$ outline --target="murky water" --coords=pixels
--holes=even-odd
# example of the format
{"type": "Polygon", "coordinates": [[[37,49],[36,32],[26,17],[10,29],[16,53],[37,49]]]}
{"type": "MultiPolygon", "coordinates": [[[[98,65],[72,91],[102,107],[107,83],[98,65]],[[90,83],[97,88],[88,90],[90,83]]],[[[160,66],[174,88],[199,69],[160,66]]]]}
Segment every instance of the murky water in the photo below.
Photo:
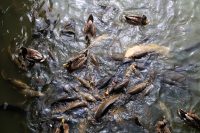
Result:
{"type": "MultiPolygon", "coordinates": [[[[114,103],[109,112],[102,118],[100,122],[92,123],[88,122],[89,117],[93,116],[93,110],[100,102],[91,105],[87,108],[83,108],[74,110],[64,115],[69,119],[68,123],[72,132],[78,132],[79,127],[85,127],[88,132],[154,132],[155,125],[156,121],[164,115],[169,122],[172,132],[180,132],[185,133],[192,132],[196,133],[200,131],[184,124],[177,115],[177,109],[181,108],[187,110],[193,109],[200,116],[199,89],[199,70],[200,60],[199,56],[200,34],[200,4],[198,0],[171,0],[167,1],[161,0],[128,0],[124,1],[110,0],[86,0],[88,1],[76,0],[69,1],[63,0],[30,1],[22,0],[10,0],[6,1],[0,1],[0,45],[1,51],[0,62],[0,70],[5,72],[7,77],[9,77],[22,80],[39,91],[45,92],[46,96],[43,98],[26,99],[20,94],[4,79],[0,78],[0,103],[6,102],[10,104],[20,106],[27,110],[26,114],[19,111],[0,111],[0,130],[2,133],[19,132],[52,132],[55,123],[49,113],[50,103],[58,98],[62,95],[72,96],[76,97],[76,93],[71,90],[69,94],[63,93],[63,88],[69,88],[69,86],[78,87],[80,84],[61,66],[72,56],[83,50],[86,46],[84,38],[83,29],[84,24],[89,14],[93,14],[95,23],[97,28],[97,36],[104,36],[104,40],[97,40],[94,47],[90,48],[90,53],[94,53],[101,64],[97,67],[90,63],[84,68],[72,73],[83,78],[91,79],[96,83],[101,79],[114,75],[121,80],[123,72],[127,66],[118,61],[111,60],[110,56],[122,53],[128,48],[135,44],[146,43],[154,43],[171,48],[169,56],[163,58],[156,55],[147,56],[135,61],[139,64],[145,64],[145,69],[141,70],[142,79],[133,77],[129,86],[144,80],[149,75],[149,70],[154,69],[158,73],[154,82],[150,87],[152,91],[146,96],[139,94],[131,97],[127,103],[121,101],[114,103]],[[38,50],[47,56],[50,50],[53,58],[48,58],[46,63],[40,64],[36,64],[30,71],[26,72],[22,71],[13,63],[7,50],[9,45],[14,54],[22,46],[30,47],[38,50]],[[145,14],[151,23],[144,27],[132,26],[122,21],[123,14],[145,14]],[[67,22],[71,22],[75,28],[76,36],[60,34],[63,27],[67,22]],[[137,126],[132,120],[136,114],[144,127],[137,126]],[[49,26],[45,32],[37,32],[45,28],[49,23],[49,26]],[[175,81],[175,84],[169,84],[169,80],[175,81]],[[179,80],[181,76],[185,80],[179,80]]],[[[86,91],[84,87],[79,88],[86,91]]],[[[100,90],[101,93],[105,90],[100,90]]]]}

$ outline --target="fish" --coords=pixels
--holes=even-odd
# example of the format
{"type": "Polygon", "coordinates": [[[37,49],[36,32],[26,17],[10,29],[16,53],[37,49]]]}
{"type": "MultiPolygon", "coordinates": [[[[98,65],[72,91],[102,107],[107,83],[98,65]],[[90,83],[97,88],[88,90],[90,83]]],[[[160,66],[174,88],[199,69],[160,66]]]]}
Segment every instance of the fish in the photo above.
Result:
{"type": "Polygon", "coordinates": [[[78,108],[81,107],[86,107],[87,106],[87,102],[85,101],[76,101],[68,103],[65,105],[59,105],[58,107],[52,108],[52,114],[57,113],[63,113],[72,109],[78,108]]]}
{"type": "Polygon", "coordinates": [[[11,83],[18,92],[22,94],[26,97],[40,97],[44,96],[44,93],[38,91],[34,91],[36,90],[32,87],[31,87],[25,83],[20,80],[16,79],[6,78],[3,71],[2,70],[1,74],[3,78],[11,83]]]}
{"type": "Polygon", "coordinates": [[[161,46],[157,44],[141,44],[139,45],[135,45],[132,47],[127,49],[127,51],[125,53],[124,58],[130,58],[134,59],[135,58],[139,58],[149,53],[153,52],[166,56],[164,55],[168,55],[169,51],[169,48],[164,46],[161,46]]]}
{"type": "Polygon", "coordinates": [[[145,81],[134,86],[130,89],[129,88],[128,94],[135,94],[139,93],[145,89],[149,84],[148,80],[145,80],[145,81]]]}
{"type": "Polygon", "coordinates": [[[79,92],[80,95],[86,100],[90,102],[95,102],[96,101],[95,97],[88,93],[83,92],[79,92]]]}
{"type": "Polygon", "coordinates": [[[112,79],[113,76],[108,76],[110,77],[104,77],[100,80],[98,82],[96,86],[97,89],[99,90],[105,88],[107,85],[108,87],[108,85],[112,79]]]}
{"type": "Polygon", "coordinates": [[[119,99],[119,95],[115,95],[113,96],[112,96],[107,99],[106,99],[103,101],[102,102],[98,107],[95,113],[95,116],[94,117],[96,120],[100,118],[108,107],[119,99]]]}
{"type": "Polygon", "coordinates": [[[0,111],[11,111],[16,113],[17,112],[22,115],[25,116],[26,116],[27,112],[25,109],[23,109],[21,105],[13,105],[9,104],[6,102],[2,103],[4,104],[0,104],[0,111]]]}
{"type": "Polygon", "coordinates": [[[112,83],[107,87],[105,94],[104,92],[105,96],[108,96],[113,89],[117,84],[115,81],[110,82],[112,83]]]}
{"type": "Polygon", "coordinates": [[[121,82],[116,84],[115,82],[115,85],[108,88],[106,92],[106,95],[108,95],[114,92],[119,91],[121,91],[119,90],[125,87],[127,87],[127,86],[129,82],[129,78],[127,78],[121,82]]]}
{"type": "Polygon", "coordinates": [[[99,62],[95,55],[94,54],[90,54],[91,64],[92,62],[95,66],[99,66],[99,62]]]}
{"type": "Polygon", "coordinates": [[[141,92],[142,91],[148,86],[152,83],[155,77],[155,73],[153,72],[151,72],[148,79],[147,79],[143,82],[136,85],[132,87],[128,90],[128,94],[136,94],[141,92]]]}
{"type": "Polygon", "coordinates": [[[140,73],[136,68],[136,64],[132,64],[126,69],[125,76],[125,77],[130,78],[131,74],[134,73],[138,76],[140,75],[140,73]]]}
{"type": "Polygon", "coordinates": [[[94,90],[95,89],[91,86],[90,82],[84,79],[80,78],[76,76],[74,77],[86,88],[90,90],[94,90]]]}

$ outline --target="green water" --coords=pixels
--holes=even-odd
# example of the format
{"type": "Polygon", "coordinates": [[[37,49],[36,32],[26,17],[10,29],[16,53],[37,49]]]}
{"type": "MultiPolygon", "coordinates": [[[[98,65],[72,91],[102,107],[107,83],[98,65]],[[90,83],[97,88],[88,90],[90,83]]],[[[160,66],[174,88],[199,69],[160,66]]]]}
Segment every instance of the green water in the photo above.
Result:
{"type": "MultiPolygon", "coordinates": [[[[63,78],[60,78],[60,70],[64,76],[66,73],[62,68],[62,64],[75,52],[82,50],[85,46],[82,30],[84,24],[89,14],[93,13],[97,28],[97,35],[109,34],[112,41],[99,44],[97,48],[92,49],[93,53],[103,57],[112,53],[118,53],[123,52],[129,47],[136,43],[141,42],[147,38],[146,43],[157,43],[161,45],[169,47],[171,51],[169,57],[162,60],[170,66],[186,66],[190,64],[200,64],[200,50],[198,46],[200,41],[200,15],[200,4],[198,0],[179,0],[173,1],[155,0],[128,0],[124,1],[114,0],[105,0],[101,1],[97,0],[86,1],[78,0],[48,0],[44,1],[40,0],[36,2],[32,0],[8,0],[6,1],[0,0],[0,50],[1,54],[0,59],[0,71],[4,71],[8,77],[20,79],[31,85],[37,87],[40,91],[43,85],[36,85],[33,79],[37,76],[37,68],[29,72],[24,72],[17,67],[11,60],[10,56],[7,51],[9,45],[13,51],[22,46],[29,46],[38,49],[44,53],[47,48],[52,50],[56,57],[57,63],[55,68],[53,64],[46,66],[39,67],[42,79],[48,80],[53,74],[58,73],[57,78],[67,84],[63,78]],[[52,39],[49,35],[41,39],[35,40],[31,37],[35,26],[31,21],[31,14],[34,10],[38,13],[46,10],[46,17],[52,21],[59,20],[58,24],[53,30],[56,37],[52,39]],[[121,22],[120,19],[123,13],[141,13],[146,15],[150,22],[145,28],[135,28],[121,22]],[[78,34],[76,42],[70,41],[66,41],[58,35],[61,26],[65,21],[72,19],[76,21],[76,31],[78,34]],[[183,49],[189,48],[195,45],[197,46],[183,53],[183,49]],[[100,8],[100,4],[102,6],[106,5],[111,8],[104,9],[100,8]],[[113,42],[114,39],[117,40],[113,45],[105,45],[113,42]],[[53,4],[52,11],[49,10],[50,4],[53,4]],[[40,9],[37,8],[43,4],[40,9]]],[[[177,90],[177,94],[170,90],[155,97],[157,97],[150,106],[152,112],[151,117],[145,122],[145,126],[153,126],[157,109],[159,105],[159,100],[165,103],[170,112],[170,125],[173,132],[192,132],[196,133],[200,131],[183,124],[176,114],[177,108],[182,108],[188,110],[192,109],[200,116],[199,95],[200,97],[199,83],[200,73],[198,69],[193,72],[188,72],[184,74],[194,80],[189,80],[187,88],[190,93],[178,92],[182,89],[177,90]]],[[[30,132],[29,128],[30,124],[26,115],[11,111],[0,111],[0,133],[23,132],[30,132]]],[[[10,84],[0,77],[0,103],[6,102],[15,105],[21,105],[27,100],[13,88],[10,84]]],[[[112,72],[112,68],[116,65],[105,61],[109,71],[112,72]]],[[[36,19],[39,26],[43,24],[42,15],[36,19]]],[[[151,103],[151,98],[145,100],[151,103]]],[[[80,73],[86,76],[87,72],[80,73]]],[[[99,69],[104,73],[104,68],[99,69]]],[[[88,72],[95,72],[93,69],[88,72]]],[[[105,131],[110,131],[105,129],[105,131]]]]}

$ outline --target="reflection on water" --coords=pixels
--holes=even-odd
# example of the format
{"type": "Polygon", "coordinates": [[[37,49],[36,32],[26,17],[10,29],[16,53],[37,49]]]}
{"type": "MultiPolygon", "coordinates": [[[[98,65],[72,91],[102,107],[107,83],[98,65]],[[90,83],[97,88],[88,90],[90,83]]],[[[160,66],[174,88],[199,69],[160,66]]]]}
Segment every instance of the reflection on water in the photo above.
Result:
{"type": "MultiPolygon", "coordinates": [[[[106,78],[113,74],[121,80],[124,71],[127,66],[120,66],[120,62],[111,60],[110,57],[114,55],[123,53],[127,49],[135,44],[146,43],[155,43],[169,47],[171,51],[169,56],[165,58],[161,58],[156,55],[151,55],[135,61],[139,64],[145,64],[146,68],[141,70],[142,80],[146,78],[150,69],[156,69],[158,74],[153,85],[150,86],[150,94],[144,97],[141,95],[133,96],[129,102],[124,105],[123,101],[116,103],[112,106],[120,108],[112,108],[108,115],[103,116],[102,123],[81,125],[85,121],[84,117],[91,116],[92,110],[95,104],[89,106],[88,108],[78,109],[66,115],[69,120],[70,130],[77,132],[77,126],[86,127],[88,132],[129,132],[133,131],[138,132],[153,132],[156,121],[164,115],[169,122],[173,132],[198,132],[197,130],[183,124],[177,114],[177,109],[182,108],[185,110],[193,110],[200,115],[199,100],[200,91],[199,90],[199,43],[200,27],[199,23],[200,19],[199,14],[200,13],[199,0],[194,0],[190,1],[184,0],[175,1],[171,0],[167,1],[159,0],[133,0],[120,1],[114,0],[96,0],[86,1],[78,0],[68,1],[64,0],[28,1],[18,1],[11,0],[0,2],[0,39],[1,43],[0,70],[5,72],[6,76],[22,80],[38,90],[47,93],[46,98],[26,99],[11,87],[8,82],[0,78],[0,99],[1,103],[7,102],[14,105],[23,106],[28,112],[25,117],[21,113],[13,111],[0,111],[1,122],[0,123],[0,128],[2,132],[28,132],[29,128],[33,131],[37,132],[39,130],[45,132],[52,131],[51,127],[55,124],[53,120],[50,120],[49,105],[62,95],[64,95],[62,89],[71,86],[78,87],[79,85],[62,66],[70,57],[75,55],[86,47],[84,38],[83,29],[84,24],[89,14],[93,14],[95,23],[97,28],[97,38],[89,52],[95,55],[101,63],[98,68],[90,64],[85,68],[73,73],[83,78],[92,79],[96,84],[101,78],[106,78]],[[22,71],[11,61],[11,57],[7,50],[10,45],[13,52],[17,53],[17,49],[24,45],[38,50],[43,54],[49,56],[46,63],[40,64],[36,64],[30,71],[26,72],[22,71]],[[129,25],[123,21],[123,14],[145,14],[151,23],[144,27],[133,26],[129,25]],[[138,115],[144,129],[134,124],[132,119],[133,115],[138,115]],[[65,30],[67,23],[71,24],[70,30],[68,29],[67,34],[61,34],[60,31],[65,30]],[[121,106],[125,110],[120,110],[121,106]],[[76,33],[74,37],[73,31],[76,33]]],[[[132,77],[131,85],[140,82],[139,78],[132,77]]],[[[76,97],[75,92],[71,92],[67,95],[76,97]]]]}

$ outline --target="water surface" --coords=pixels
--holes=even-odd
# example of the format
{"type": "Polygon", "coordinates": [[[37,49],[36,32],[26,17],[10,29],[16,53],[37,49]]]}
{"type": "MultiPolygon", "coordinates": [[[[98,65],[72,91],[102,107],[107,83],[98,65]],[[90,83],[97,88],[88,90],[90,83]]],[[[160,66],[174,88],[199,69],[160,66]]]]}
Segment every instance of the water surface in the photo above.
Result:
{"type": "MultiPolygon", "coordinates": [[[[40,132],[38,131],[46,132],[53,131],[48,129],[41,129],[40,124],[47,128],[51,128],[51,122],[44,120],[49,119],[47,114],[43,115],[43,111],[48,107],[40,107],[40,105],[45,105],[49,98],[54,98],[60,94],[60,88],[69,84],[78,86],[78,83],[71,78],[69,73],[63,69],[62,65],[68,59],[85,48],[84,34],[82,30],[85,22],[89,14],[93,14],[95,23],[97,27],[97,36],[107,35],[106,39],[97,43],[96,46],[91,49],[91,53],[95,54],[100,59],[101,63],[98,71],[94,66],[90,65],[85,69],[75,72],[75,74],[84,77],[91,77],[97,81],[102,78],[116,72],[120,62],[110,61],[109,56],[122,53],[128,48],[135,44],[146,43],[155,43],[164,46],[169,47],[171,52],[167,58],[151,57],[150,62],[147,62],[149,68],[142,71],[145,79],[149,69],[157,69],[160,74],[167,78],[173,79],[174,71],[184,76],[186,81],[176,86],[163,84],[158,76],[152,86],[153,90],[146,98],[137,98],[141,96],[135,96],[125,107],[128,111],[120,113],[123,120],[122,124],[117,123],[112,116],[110,121],[104,117],[101,124],[93,125],[88,125],[88,132],[129,132],[133,131],[138,132],[153,132],[156,121],[165,114],[169,122],[173,132],[192,132],[197,133],[197,130],[184,124],[177,115],[177,109],[180,108],[187,110],[191,109],[200,115],[199,100],[200,91],[199,90],[199,68],[200,62],[199,53],[200,17],[199,0],[186,1],[188,0],[171,0],[167,1],[161,0],[128,0],[124,1],[112,0],[85,0],[87,1],[77,0],[70,1],[62,0],[30,1],[21,0],[17,1],[11,0],[0,2],[0,45],[1,51],[0,62],[0,70],[5,72],[8,77],[20,79],[39,90],[49,93],[48,97],[41,99],[26,99],[20,94],[16,92],[8,82],[0,78],[0,103],[6,102],[10,104],[23,106],[29,113],[26,115],[13,111],[0,111],[1,120],[0,125],[1,132],[40,132]],[[47,64],[37,65],[34,68],[27,72],[22,71],[12,62],[7,50],[10,45],[12,52],[16,52],[22,46],[32,47],[47,55],[49,50],[53,53],[55,60],[48,59],[47,64]],[[131,26],[123,22],[122,17],[125,14],[145,14],[150,22],[146,27],[131,26]],[[76,38],[70,36],[60,35],[60,31],[65,23],[70,21],[74,23],[76,31],[76,38]],[[51,24],[46,35],[42,34],[39,38],[32,38],[37,29],[42,29],[47,25],[46,20],[51,24]],[[133,125],[131,118],[133,114],[139,115],[145,129],[133,125]],[[48,90],[45,85],[49,83],[53,78],[53,81],[48,90]],[[37,111],[42,113],[35,115],[37,111]]],[[[77,132],[76,127],[83,118],[87,109],[77,110],[73,113],[77,118],[73,121],[69,122],[72,131],[77,132]],[[79,117],[79,113],[84,115],[79,117]]],[[[138,61],[143,63],[144,58],[138,61]]],[[[138,81],[133,78],[133,83],[138,81]]]]}

